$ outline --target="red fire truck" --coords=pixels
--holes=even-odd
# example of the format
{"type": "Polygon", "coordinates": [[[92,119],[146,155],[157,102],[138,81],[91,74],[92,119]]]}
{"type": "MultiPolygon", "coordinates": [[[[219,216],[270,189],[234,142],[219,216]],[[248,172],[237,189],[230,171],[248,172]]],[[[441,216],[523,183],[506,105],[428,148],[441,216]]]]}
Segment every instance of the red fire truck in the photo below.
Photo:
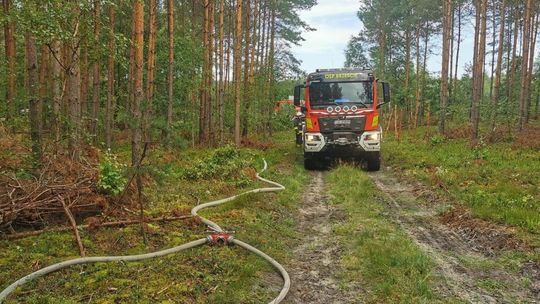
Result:
{"type": "Polygon", "coordinates": [[[390,102],[390,87],[388,83],[379,81],[371,70],[362,68],[348,68],[344,69],[319,69],[308,75],[307,79],[304,84],[296,86],[294,92],[294,105],[300,107],[305,116],[303,144],[305,168],[310,170],[315,168],[320,164],[336,158],[346,158],[365,162],[368,171],[376,171],[380,169],[380,158],[382,129],[380,126],[378,109],[383,105],[390,102]],[[378,94],[379,89],[382,89],[383,100],[379,100],[378,94]],[[305,101],[301,104],[302,88],[305,101]]]}

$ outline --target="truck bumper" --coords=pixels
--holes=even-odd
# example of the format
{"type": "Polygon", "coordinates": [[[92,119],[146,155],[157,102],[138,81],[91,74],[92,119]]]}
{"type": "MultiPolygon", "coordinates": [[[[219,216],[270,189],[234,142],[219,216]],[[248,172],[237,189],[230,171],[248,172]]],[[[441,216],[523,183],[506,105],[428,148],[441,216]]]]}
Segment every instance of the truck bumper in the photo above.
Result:
{"type": "Polygon", "coordinates": [[[321,133],[305,133],[304,144],[304,152],[309,153],[319,153],[326,152],[330,153],[334,152],[338,153],[342,151],[345,153],[349,152],[376,152],[381,150],[381,131],[367,131],[360,134],[351,134],[349,133],[341,137],[339,134],[334,134],[333,140],[321,133]]]}

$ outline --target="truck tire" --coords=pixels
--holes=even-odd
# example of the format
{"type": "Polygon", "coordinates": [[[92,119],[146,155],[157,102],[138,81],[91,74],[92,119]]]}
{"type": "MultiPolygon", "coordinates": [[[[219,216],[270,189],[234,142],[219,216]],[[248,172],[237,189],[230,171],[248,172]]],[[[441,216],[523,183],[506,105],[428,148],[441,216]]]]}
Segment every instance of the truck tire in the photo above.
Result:
{"type": "Polygon", "coordinates": [[[317,166],[317,162],[316,160],[312,158],[308,158],[304,157],[304,168],[307,170],[315,170],[317,166]]]}
{"type": "Polygon", "coordinates": [[[380,155],[380,151],[376,151],[378,152],[372,152],[368,153],[368,155],[366,159],[367,163],[367,171],[378,171],[380,170],[381,160],[380,155]]]}

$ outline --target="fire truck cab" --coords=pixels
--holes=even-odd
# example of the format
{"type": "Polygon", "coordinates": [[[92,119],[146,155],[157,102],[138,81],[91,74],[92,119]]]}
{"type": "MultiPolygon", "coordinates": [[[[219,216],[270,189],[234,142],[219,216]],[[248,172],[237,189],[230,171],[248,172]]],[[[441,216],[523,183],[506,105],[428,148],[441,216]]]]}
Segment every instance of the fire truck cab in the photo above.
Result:
{"type": "Polygon", "coordinates": [[[380,161],[382,129],[380,125],[378,108],[390,102],[390,87],[388,83],[379,81],[371,70],[362,68],[346,68],[344,69],[318,69],[313,73],[309,74],[304,84],[296,86],[294,92],[294,105],[300,107],[305,116],[303,144],[304,156],[304,165],[306,169],[314,169],[323,161],[327,161],[337,158],[347,158],[365,162],[368,171],[376,171],[380,169],[380,161]],[[378,93],[379,86],[382,90],[383,99],[379,102],[378,93]],[[301,104],[300,99],[303,90],[305,102],[301,104]]]}

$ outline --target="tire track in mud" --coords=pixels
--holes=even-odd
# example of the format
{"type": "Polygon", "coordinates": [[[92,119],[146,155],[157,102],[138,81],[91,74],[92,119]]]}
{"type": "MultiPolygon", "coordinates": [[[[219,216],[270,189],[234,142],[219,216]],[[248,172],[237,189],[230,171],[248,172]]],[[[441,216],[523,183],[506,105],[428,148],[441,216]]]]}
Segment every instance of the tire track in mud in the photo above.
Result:
{"type": "Polygon", "coordinates": [[[490,269],[479,269],[463,263],[461,258],[469,258],[480,261],[495,262],[494,257],[479,252],[474,245],[453,230],[436,220],[441,209],[450,207],[450,203],[423,203],[419,201],[415,192],[415,187],[398,179],[390,169],[385,169],[368,174],[381,192],[389,210],[389,216],[393,218],[416,244],[431,257],[435,265],[435,276],[440,278],[442,283],[436,285],[436,291],[443,296],[471,303],[540,303],[540,299],[537,288],[540,284],[538,277],[525,277],[517,273],[512,273],[501,267],[490,269]],[[502,291],[482,288],[478,283],[489,280],[501,285],[502,291]]]}
{"type": "Polygon", "coordinates": [[[297,227],[300,237],[298,245],[293,251],[293,260],[287,267],[291,276],[292,285],[289,294],[285,299],[284,303],[304,304],[309,303],[319,304],[342,303],[357,303],[351,288],[340,288],[340,283],[337,278],[341,267],[342,250],[336,238],[332,233],[332,227],[344,218],[343,213],[335,206],[329,205],[330,197],[326,192],[324,178],[327,172],[313,171],[310,174],[310,183],[304,193],[302,202],[296,217],[297,227]]]}

